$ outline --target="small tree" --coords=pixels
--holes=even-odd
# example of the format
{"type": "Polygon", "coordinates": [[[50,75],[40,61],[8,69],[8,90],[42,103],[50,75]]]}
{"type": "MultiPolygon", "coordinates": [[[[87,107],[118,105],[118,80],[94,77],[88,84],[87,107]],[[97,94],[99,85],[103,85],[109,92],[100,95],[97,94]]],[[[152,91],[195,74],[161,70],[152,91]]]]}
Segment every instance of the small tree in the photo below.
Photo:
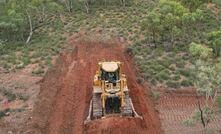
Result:
{"type": "Polygon", "coordinates": [[[159,34],[161,30],[161,19],[160,21],[161,14],[160,14],[157,12],[153,10],[153,11],[150,12],[147,17],[143,22],[143,26],[142,24],[143,29],[149,29],[146,31],[148,31],[150,39],[148,40],[154,44],[155,48],[157,47],[157,43],[159,40],[159,35],[161,34],[159,34]]]}
{"type": "MultiPolygon", "coordinates": [[[[213,58],[211,52],[212,54],[212,49],[207,47],[207,46],[194,43],[191,43],[190,50],[190,52],[196,59],[195,65],[193,67],[195,75],[195,80],[194,84],[197,89],[197,94],[204,95],[206,96],[206,108],[209,108],[208,102],[210,98],[214,104],[217,97],[217,91],[218,93],[221,89],[221,73],[220,62],[214,64],[213,58]]],[[[201,121],[204,127],[206,127],[207,121],[209,120],[208,118],[209,116],[207,115],[211,112],[207,113],[205,112],[209,110],[206,110],[202,109],[202,108],[198,99],[198,104],[198,105],[200,116],[201,121]]],[[[198,98],[198,96],[197,95],[197,100],[198,98]]]]}
{"type": "Polygon", "coordinates": [[[195,56],[197,60],[196,61],[194,66],[195,72],[194,70],[196,78],[195,79],[195,85],[197,88],[198,93],[201,93],[206,95],[206,100],[208,101],[209,97],[210,98],[215,101],[217,93],[220,90],[221,86],[221,72],[220,63],[218,62],[214,62],[213,60],[212,53],[212,49],[202,45],[194,43],[191,43],[190,49],[190,53],[194,56],[195,56]]]}
{"type": "Polygon", "coordinates": [[[184,23],[183,18],[185,18],[185,15],[190,15],[190,13],[188,9],[186,8],[179,2],[168,0],[160,0],[159,2],[159,6],[155,8],[152,12],[149,13],[143,22],[144,26],[149,34],[150,34],[152,38],[151,42],[153,42],[156,46],[156,42],[166,42],[167,45],[164,46],[168,49],[169,49],[173,48],[176,43],[182,38],[185,31],[183,31],[183,25],[184,27],[183,21],[184,23]]]}
{"type": "Polygon", "coordinates": [[[183,39],[187,40],[188,43],[190,43],[193,39],[195,36],[198,36],[198,32],[199,33],[201,29],[200,27],[202,26],[199,26],[201,22],[204,18],[203,15],[203,11],[199,9],[195,10],[197,11],[192,12],[188,12],[183,14],[182,19],[182,31],[185,33],[183,39]],[[196,34],[196,35],[193,34],[197,33],[196,34]]]}
{"type": "Polygon", "coordinates": [[[186,13],[188,13],[188,10],[179,2],[168,0],[160,0],[160,8],[159,12],[162,14],[161,19],[161,23],[163,27],[162,36],[163,36],[163,40],[167,40],[167,41],[171,42],[172,47],[172,49],[174,45],[176,40],[179,38],[180,38],[182,25],[182,16],[186,13]]]}
{"type": "Polygon", "coordinates": [[[206,96],[206,103],[208,107],[208,102],[209,98],[213,100],[214,103],[215,101],[217,96],[217,92],[220,90],[221,86],[221,73],[217,71],[220,71],[218,70],[217,70],[216,66],[214,66],[210,64],[203,62],[205,61],[199,60],[196,63],[196,78],[195,85],[197,88],[198,93],[203,94],[206,96]]]}

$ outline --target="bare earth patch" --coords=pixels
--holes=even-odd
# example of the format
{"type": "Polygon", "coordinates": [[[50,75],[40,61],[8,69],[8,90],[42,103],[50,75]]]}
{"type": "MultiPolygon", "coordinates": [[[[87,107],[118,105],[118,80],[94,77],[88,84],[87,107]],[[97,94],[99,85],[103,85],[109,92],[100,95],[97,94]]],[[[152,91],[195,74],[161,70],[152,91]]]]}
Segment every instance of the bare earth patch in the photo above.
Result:
{"type": "Polygon", "coordinates": [[[30,117],[30,113],[32,112],[35,102],[36,102],[38,93],[39,93],[40,87],[38,83],[42,78],[42,77],[37,76],[33,76],[32,74],[21,71],[7,73],[7,72],[1,69],[0,74],[0,109],[1,113],[0,126],[0,132],[1,134],[14,133],[19,133],[20,130],[26,125],[25,123],[30,117]]]}

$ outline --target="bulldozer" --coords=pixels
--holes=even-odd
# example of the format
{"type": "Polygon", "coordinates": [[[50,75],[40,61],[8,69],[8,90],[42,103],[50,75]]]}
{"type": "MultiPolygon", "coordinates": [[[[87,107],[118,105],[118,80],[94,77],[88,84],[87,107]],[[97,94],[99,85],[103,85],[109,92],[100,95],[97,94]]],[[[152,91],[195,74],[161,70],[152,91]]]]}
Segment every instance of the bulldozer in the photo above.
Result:
{"type": "Polygon", "coordinates": [[[89,121],[95,119],[106,117],[110,115],[130,116],[135,117],[140,117],[136,112],[130,97],[129,96],[129,89],[128,89],[126,76],[123,72],[122,67],[123,63],[119,61],[103,61],[98,63],[98,69],[94,77],[93,83],[93,87],[92,98],[90,104],[89,110],[89,114],[86,120],[87,121],[89,121]]]}

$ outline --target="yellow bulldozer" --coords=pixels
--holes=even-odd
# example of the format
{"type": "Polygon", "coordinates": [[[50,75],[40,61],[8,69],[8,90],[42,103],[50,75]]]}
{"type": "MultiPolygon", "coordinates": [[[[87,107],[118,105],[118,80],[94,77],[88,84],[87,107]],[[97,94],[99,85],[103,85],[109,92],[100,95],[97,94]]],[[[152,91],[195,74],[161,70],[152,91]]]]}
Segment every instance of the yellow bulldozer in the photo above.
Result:
{"type": "Polygon", "coordinates": [[[95,119],[105,117],[108,115],[112,115],[131,116],[139,117],[139,116],[134,109],[134,107],[130,97],[129,96],[129,91],[125,74],[123,74],[122,66],[122,62],[116,61],[104,61],[98,63],[98,69],[94,77],[92,99],[90,103],[89,114],[87,118],[87,121],[93,119],[95,119]]]}

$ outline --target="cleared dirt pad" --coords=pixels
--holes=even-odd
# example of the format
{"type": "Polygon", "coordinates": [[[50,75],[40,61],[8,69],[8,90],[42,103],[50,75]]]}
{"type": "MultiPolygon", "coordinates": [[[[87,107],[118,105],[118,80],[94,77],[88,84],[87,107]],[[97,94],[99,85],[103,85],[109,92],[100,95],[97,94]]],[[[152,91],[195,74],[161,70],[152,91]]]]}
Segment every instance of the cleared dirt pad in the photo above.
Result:
{"type": "MultiPolygon", "coordinates": [[[[198,107],[198,105],[196,97],[192,94],[193,95],[188,94],[170,93],[162,95],[162,96],[159,101],[157,106],[156,106],[159,112],[160,117],[162,124],[162,128],[166,134],[206,134],[206,133],[220,134],[221,130],[221,116],[218,114],[212,114],[211,117],[210,121],[207,127],[207,133],[206,130],[205,130],[200,122],[194,123],[195,124],[189,126],[185,126],[183,122],[188,119],[191,118],[198,107]]],[[[206,100],[202,97],[201,96],[200,101],[201,105],[204,106],[206,100]]]]}
{"type": "Polygon", "coordinates": [[[136,82],[136,77],[134,69],[132,67],[132,60],[124,52],[124,47],[119,43],[111,43],[107,44],[82,42],[78,43],[71,41],[71,44],[75,44],[74,51],[70,54],[62,54],[59,59],[56,65],[45,77],[41,86],[41,91],[39,95],[39,101],[36,106],[32,121],[29,122],[29,126],[33,128],[27,132],[34,133],[61,134],[70,134],[74,133],[78,134],[85,133],[93,134],[106,133],[104,134],[113,133],[124,134],[132,133],[134,134],[139,133],[152,134],[161,133],[160,122],[157,114],[146,90],[136,82]],[[124,62],[124,68],[128,81],[128,85],[130,89],[130,94],[136,110],[144,119],[113,117],[96,120],[85,125],[84,126],[84,121],[88,113],[89,104],[92,93],[92,82],[97,66],[97,62],[104,59],[111,60],[119,60],[124,62]]]}

